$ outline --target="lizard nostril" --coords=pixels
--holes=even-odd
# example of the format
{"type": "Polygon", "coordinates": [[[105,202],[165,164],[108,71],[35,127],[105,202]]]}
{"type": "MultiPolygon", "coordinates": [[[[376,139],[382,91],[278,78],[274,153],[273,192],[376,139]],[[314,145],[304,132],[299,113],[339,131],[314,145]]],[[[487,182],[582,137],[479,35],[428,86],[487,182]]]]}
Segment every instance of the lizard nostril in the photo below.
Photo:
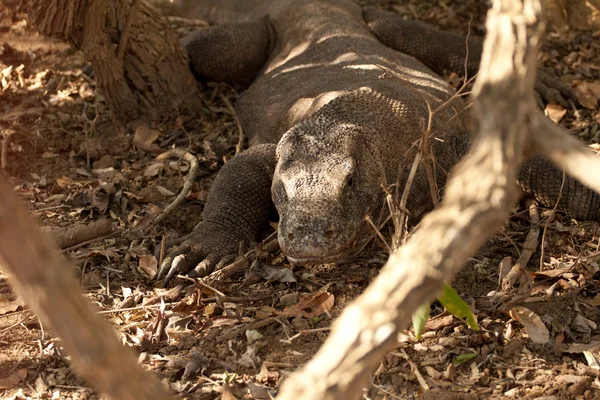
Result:
{"type": "Polygon", "coordinates": [[[287,233],[287,238],[290,242],[291,241],[294,239],[294,235],[291,233],[287,233]]]}
{"type": "Polygon", "coordinates": [[[325,232],[324,237],[327,239],[333,239],[335,236],[335,232],[333,230],[329,230],[325,232]]]}

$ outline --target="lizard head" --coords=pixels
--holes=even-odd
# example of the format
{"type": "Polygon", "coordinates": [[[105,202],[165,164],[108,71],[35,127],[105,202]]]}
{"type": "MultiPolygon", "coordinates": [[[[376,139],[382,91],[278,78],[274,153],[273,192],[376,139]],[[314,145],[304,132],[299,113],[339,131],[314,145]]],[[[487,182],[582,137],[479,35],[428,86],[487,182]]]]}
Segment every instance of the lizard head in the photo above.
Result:
{"type": "Polygon", "coordinates": [[[278,239],[282,249],[291,262],[303,264],[318,264],[339,261],[360,247],[374,233],[364,218],[377,211],[381,201],[379,173],[381,169],[372,153],[368,138],[370,132],[355,124],[328,122],[322,119],[303,122],[293,127],[282,137],[277,147],[277,161],[272,188],[272,196],[279,215],[278,239]]]}

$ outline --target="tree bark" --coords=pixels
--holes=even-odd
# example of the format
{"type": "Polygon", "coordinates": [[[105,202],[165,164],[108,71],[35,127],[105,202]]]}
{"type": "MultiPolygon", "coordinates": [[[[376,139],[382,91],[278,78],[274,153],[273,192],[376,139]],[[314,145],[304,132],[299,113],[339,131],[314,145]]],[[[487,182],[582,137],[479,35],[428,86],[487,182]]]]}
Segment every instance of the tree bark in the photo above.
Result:
{"type": "Polygon", "coordinates": [[[0,261],[2,268],[10,273],[10,281],[17,294],[29,305],[44,324],[48,326],[60,337],[62,345],[71,357],[75,372],[113,400],[167,400],[172,398],[163,387],[157,378],[137,364],[136,356],[132,350],[121,345],[114,331],[108,322],[103,319],[83,296],[82,291],[73,274],[74,267],[60,257],[56,246],[40,230],[4,179],[0,175],[0,261]]]}
{"type": "Polygon", "coordinates": [[[543,154],[590,187],[599,191],[600,158],[593,156],[578,143],[536,111],[533,94],[538,46],[543,32],[539,0],[495,0],[487,18],[487,34],[479,75],[474,90],[473,112],[479,127],[479,134],[471,152],[454,170],[440,208],[426,216],[413,236],[400,248],[393,253],[378,277],[360,297],[346,309],[335,323],[330,337],[312,360],[283,383],[278,400],[307,400],[358,399],[372,372],[376,369],[384,355],[396,346],[398,334],[409,325],[411,316],[422,303],[433,300],[445,281],[450,281],[466,260],[502,224],[517,200],[516,167],[528,151],[539,146],[543,154]],[[550,129],[549,138],[541,128],[550,129]]]}
{"type": "Polygon", "coordinates": [[[187,54],[162,17],[143,0],[28,0],[27,8],[30,22],[43,35],[57,37],[69,42],[77,49],[82,50],[86,59],[90,61],[95,72],[98,85],[114,116],[123,123],[142,119],[157,123],[179,111],[195,113],[200,109],[201,103],[195,80],[189,69],[187,54]]]}

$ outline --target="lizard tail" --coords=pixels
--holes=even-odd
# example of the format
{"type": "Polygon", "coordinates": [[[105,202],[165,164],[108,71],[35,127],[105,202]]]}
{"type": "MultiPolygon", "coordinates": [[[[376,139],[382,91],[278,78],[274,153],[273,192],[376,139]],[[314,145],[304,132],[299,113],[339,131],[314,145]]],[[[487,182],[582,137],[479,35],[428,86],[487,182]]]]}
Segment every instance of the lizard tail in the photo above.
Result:
{"type": "Polygon", "coordinates": [[[522,164],[518,178],[518,183],[526,195],[530,196],[545,206],[551,208],[555,207],[575,219],[600,221],[600,194],[590,189],[568,175],[564,175],[563,171],[555,166],[549,161],[539,156],[533,156],[522,164]]]}
{"type": "Polygon", "coordinates": [[[220,24],[228,22],[245,22],[257,19],[266,15],[271,4],[278,0],[171,0],[148,0],[151,4],[163,11],[164,15],[169,15],[195,19],[201,19],[213,24],[220,24]]]}
{"type": "MultiPolygon", "coordinates": [[[[551,162],[540,156],[535,155],[522,162],[517,178],[517,183],[525,194],[527,196],[534,199],[546,208],[555,208],[573,218],[580,220],[591,220],[600,221],[600,194],[594,191],[568,175],[564,175],[562,169],[558,168],[551,162]]],[[[457,160],[467,154],[472,138],[466,135],[458,137],[451,137],[448,143],[454,152],[457,160]]]]}

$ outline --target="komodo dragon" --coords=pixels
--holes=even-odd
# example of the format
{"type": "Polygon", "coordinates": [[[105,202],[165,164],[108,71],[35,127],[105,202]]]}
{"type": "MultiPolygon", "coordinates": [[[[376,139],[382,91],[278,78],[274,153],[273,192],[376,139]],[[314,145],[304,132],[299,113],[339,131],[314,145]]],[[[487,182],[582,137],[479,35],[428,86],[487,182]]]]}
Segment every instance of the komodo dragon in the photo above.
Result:
{"type": "MultiPolygon", "coordinates": [[[[184,237],[161,265],[159,280],[166,274],[165,285],[177,273],[205,276],[225,257],[237,252],[240,241],[256,241],[266,226],[273,203],[279,215],[278,238],[281,248],[292,263],[329,263],[343,259],[372,237],[374,231],[364,218],[369,215],[376,222],[383,210],[384,187],[404,187],[430,112],[434,110],[429,137],[435,161],[435,175],[438,187],[443,189],[448,171],[468,150],[469,143],[464,102],[440,76],[445,70],[462,71],[465,67],[470,77],[476,72],[482,48],[481,41],[460,36],[438,31],[420,22],[406,21],[396,14],[374,8],[363,8],[349,0],[277,0],[269,2],[255,2],[269,7],[255,7],[255,19],[218,25],[196,33],[185,40],[192,70],[199,79],[249,85],[236,104],[237,115],[249,140],[249,149],[233,158],[219,172],[207,198],[202,221],[191,234],[184,237]]],[[[533,157],[522,166],[518,182],[525,193],[553,208],[559,197],[563,173],[541,158],[533,157]]],[[[568,177],[564,184],[558,208],[578,219],[600,219],[600,196],[568,177]]],[[[420,167],[408,198],[407,209],[414,218],[433,207],[425,167],[420,167]]],[[[538,93],[564,102],[559,91],[540,82],[537,86],[538,93]]],[[[568,89],[561,87],[562,94],[569,96],[568,89]]]]}

